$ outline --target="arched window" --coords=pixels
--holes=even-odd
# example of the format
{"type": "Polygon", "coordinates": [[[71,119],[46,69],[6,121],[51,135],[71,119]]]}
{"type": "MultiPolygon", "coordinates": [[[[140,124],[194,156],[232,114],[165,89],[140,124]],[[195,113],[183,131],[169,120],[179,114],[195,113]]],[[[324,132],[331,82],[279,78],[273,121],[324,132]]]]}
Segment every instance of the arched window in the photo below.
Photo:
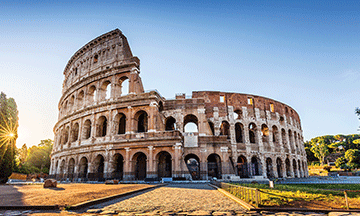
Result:
{"type": "Polygon", "coordinates": [[[81,90],[78,95],[77,98],[77,106],[80,107],[83,105],[83,100],[84,102],[83,98],[84,100],[84,92],[85,91],[81,90]]]}
{"type": "Polygon", "coordinates": [[[97,137],[102,137],[106,136],[107,132],[107,118],[105,116],[101,116],[98,120],[97,126],[98,128],[97,133],[97,137]]]}
{"type": "Polygon", "coordinates": [[[208,121],[209,125],[212,135],[215,135],[214,126],[214,124],[210,121],[208,121]]]}
{"type": "Polygon", "coordinates": [[[98,57],[97,53],[94,57],[93,63],[96,64],[98,61],[98,57]]]}
{"type": "Polygon", "coordinates": [[[220,127],[220,135],[224,135],[227,136],[227,139],[230,139],[230,126],[228,122],[227,121],[223,121],[220,127]]]}
{"type": "Polygon", "coordinates": [[[235,124],[235,128],[236,142],[239,143],[243,143],[243,125],[239,123],[237,123],[235,124]]]}
{"type": "Polygon", "coordinates": [[[249,137],[250,143],[256,143],[256,125],[254,123],[250,123],[249,128],[249,137]]]}
{"type": "Polygon", "coordinates": [[[140,111],[136,113],[135,118],[137,122],[137,132],[147,132],[148,128],[148,116],[146,112],[144,111],[140,111]]]}
{"type": "Polygon", "coordinates": [[[119,80],[121,91],[120,89],[121,95],[122,96],[127,95],[129,92],[129,80],[128,78],[124,76],[125,77],[120,78],[120,80],[119,80]]]}
{"type": "Polygon", "coordinates": [[[78,140],[79,128],[79,124],[77,123],[75,123],[72,128],[72,137],[71,142],[77,141],[78,140]]]}
{"type": "Polygon", "coordinates": [[[236,120],[237,119],[241,119],[242,117],[242,111],[240,110],[235,110],[234,113],[234,119],[236,120]]]}
{"type": "Polygon", "coordinates": [[[118,127],[118,134],[125,134],[126,132],[126,117],[125,115],[121,113],[120,115],[119,113],[119,118],[118,122],[119,120],[118,127]]]}
{"type": "Polygon", "coordinates": [[[176,130],[176,120],[172,117],[168,117],[166,120],[165,130],[168,131],[176,130]]]}
{"type": "Polygon", "coordinates": [[[91,102],[95,102],[96,100],[96,87],[93,85],[89,88],[88,93],[89,99],[87,99],[91,102]]]}
{"type": "Polygon", "coordinates": [[[192,178],[192,180],[199,180],[200,178],[200,161],[198,156],[194,154],[187,154],[184,159],[187,166],[189,172],[192,178]]]}
{"type": "Polygon", "coordinates": [[[262,136],[262,140],[265,148],[268,148],[266,149],[264,150],[266,151],[270,151],[269,138],[269,129],[267,125],[263,124],[262,124],[261,128],[262,136]]]}
{"type": "Polygon", "coordinates": [[[83,135],[84,139],[89,139],[91,135],[91,122],[88,118],[84,123],[84,133],[83,135]]]}
{"type": "Polygon", "coordinates": [[[196,116],[191,114],[190,114],[184,117],[184,132],[198,132],[198,120],[196,116]]]}
{"type": "Polygon", "coordinates": [[[259,162],[257,158],[257,156],[256,158],[255,156],[251,158],[251,162],[253,173],[253,175],[260,175],[260,167],[259,162]]]}

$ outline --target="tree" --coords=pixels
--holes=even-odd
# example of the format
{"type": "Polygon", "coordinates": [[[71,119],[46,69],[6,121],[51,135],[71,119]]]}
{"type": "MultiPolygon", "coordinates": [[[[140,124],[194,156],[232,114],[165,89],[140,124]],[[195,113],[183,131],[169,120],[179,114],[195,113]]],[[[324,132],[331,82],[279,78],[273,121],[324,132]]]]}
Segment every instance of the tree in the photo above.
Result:
{"type": "Polygon", "coordinates": [[[16,145],[18,122],[18,115],[17,106],[14,99],[12,98],[7,99],[6,95],[2,91],[0,94],[0,171],[1,169],[0,176],[0,183],[6,183],[8,178],[13,171],[15,164],[15,157],[16,145]]]}
{"type": "Polygon", "coordinates": [[[28,154],[27,159],[25,164],[30,170],[28,171],[33,172],[38,172],[49,173],[50,165],[50,156],[52,149],[53,145],[53,141],[51,139],[47,139],[45,140],[41,140],[39,145],[37,146],[32,146],[32,147],[28,149],[28,154]]]}
{"type": "Polygon", "coordinates": [[[345,158],[347,161],[347,166],[351,169],[360,168],[360,150],[356,149],[350,149],[345,152],[345,158]]]}
{"type": "Polygon", "coordinates": [[[327,141],[327,137],[329,136],[321,136],[323,137],[318,137],[311,139],[310,144],[311,142],[311,152],[313,152],[315,157],[318,158],[322,166],[324,163],[326,155],[327,156],[330,154],[328,145],[327,141]]]}

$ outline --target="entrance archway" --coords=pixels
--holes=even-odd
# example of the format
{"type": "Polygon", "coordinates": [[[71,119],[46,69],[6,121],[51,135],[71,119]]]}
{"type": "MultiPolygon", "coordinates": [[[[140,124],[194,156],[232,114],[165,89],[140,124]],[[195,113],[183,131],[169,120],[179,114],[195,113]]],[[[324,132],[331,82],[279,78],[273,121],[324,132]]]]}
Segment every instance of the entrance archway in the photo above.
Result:
{"type": "Polygon", "coordinates": [[[211,177],[216,177],[217,179],[221,179],[221,158],[216,154],[210,154],[207,159],[208,164],[208,176],[211,177]]]}
{"type": "Polygon", "coordinates": [[[268,178],[272,178],[274,177],[273,172],[273,167],[272,160],[271,158],[267,158],[266,161],[266,173],[268,178]]]}
{"type": "Polygon", "coordinates": [[[158,176],[159,178],[166,177],[171,177],[172,175],[172,160],[171,155],[167,152],[163,151],[158,154],[158,176]]]}
{"type": "Polygon", "coordinates": [[[79,177],[82,178],[82,179],[87,178],[88,166],[88,161],[86,157],[82,157],[80,161],[79,173],[79,177]]]}
{"type": "Polygon", "coordinates": [[[144,180],[146,178],[147,168],[147,158],[145,154],[141,152],[139,152],[134,155],[135,165],[135,179],[138,180],[144,180]]]}
{"type": "Polygon", "coordinates": [[[95,179],[97,179],[99,181],[104,181],[104,174],[103,176],[104,172],[104,157],[102,155],[98,155],[95,159],[95,164],[94,162],[95,168],[95,179]]]}
{"type": "Polygon", "coordinates": [[[240,176],[242,178],[247,178],[249,177],[248,168],[247,160],[245,156],[242,155],[238,157],[237,162],[237,168],[238,176],[240,176]]]}
{"type": "Polygon", "coordinates": [[[192,178],[192,180],[199,180],[200,178],[200,161],[198,157],[194,154],[190,154],[185,157],[185,162],[189,171],[190,174],[192,178]]]}
{"type": "Polygon", "coordinates": [[[278,177],[281,178],[283,177],[282,172],[282,162],[280,158],[277,158],[276,162],[277,166],[277,169],[278,177]]]}
{"type": "Polygon", "coordinates": [[[259,175],[260,175],[259,163],[257,157],[256,158],[255,156],[251,158],[252,172],[252,174],[256,176],[259,175]]]}
{"type": "Polygon", "coordinates": [[[122,155],[118,153],[114,155],[114,162],[113,166],[114,170],[113,174],[113,178],[121,180],[123,179],[123,169],[124,159],[122,155]]]}

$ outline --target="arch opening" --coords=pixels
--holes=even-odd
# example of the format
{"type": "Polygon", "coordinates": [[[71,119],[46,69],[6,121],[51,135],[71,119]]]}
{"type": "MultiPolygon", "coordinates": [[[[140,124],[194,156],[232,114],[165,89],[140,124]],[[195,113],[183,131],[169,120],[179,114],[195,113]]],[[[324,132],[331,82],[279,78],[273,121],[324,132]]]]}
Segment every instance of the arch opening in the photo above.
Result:
{"type": "Polygon", "coordinates": [[[135,166],[135,179],[138,180],[144,180],[146,178],[147,170],[147,158],[145,154],[141,152],[140,152],[135,155],[134,154],[135,166]]]}
{"type": "Polygon", "coordinates": [[[159,178],[168,177],[172,177],[172,159],[171,155],[167,152],[166,151],[162,151],[157,155],[158,161],[158,176],[159,178]]]}
{"type": "Polygon", "coordinates": [[[124,179],[123,178],[123,171],[124,159],[122,155],[118,153],[117,152],[114,156],[113,163],[113,178],[120,180],[124,179]]]}
{"type": "Polygon", "coordinates": [[[176,120],[172,117],[170,117],[166,119],[165,130],[168,131],[176,130],[176,120]]]}
{"type": "Polygon", "coordinates": [[[185,156],[185,162],[186,164],[192,179],[193,180],[199,180],[200,178],[200,161],[198,157],[194,154],[187,154],[189,155],[185,156]]]}
{"type": "Polygon", "coordinates": [[[221,159],[219,155],[215,154],[210,154],[207,159],[208,164],[208,176],[214,178],[220,179],[222,178],[221,167],[221,159]]]}

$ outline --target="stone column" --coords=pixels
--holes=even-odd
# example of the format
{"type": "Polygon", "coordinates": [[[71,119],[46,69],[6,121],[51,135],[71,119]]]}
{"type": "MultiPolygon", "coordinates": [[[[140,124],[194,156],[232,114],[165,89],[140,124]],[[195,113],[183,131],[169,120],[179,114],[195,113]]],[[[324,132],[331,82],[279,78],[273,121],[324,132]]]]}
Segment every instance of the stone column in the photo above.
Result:
{"type": "Polygon", "coordinates": [[[147,175],[146,173],[147,178],[156,178],[157,176],[155,169],[154,162],[153,153],[154,147],[152,146],[148,146],[148,151],[149,151],[148,155],[147,164],[147,175]]]}
{"type": "Polygon", "coordinates": [[[259,152],[264,152],[264,148],[262,140],[261,127],[260,129],[257,125],[256,133],[255,135],[258,142],[259,148],[259,152]]]}
{"type": "Polygon", "coordinates": [[[181,148],[182,150],[182,145],[181,143],[177,143],[173,146],[175,150],[174,153],[174,162],[173,173],[173,177],[180,177],[181,175],[181,168],[180,163],[182,159],[182,153],[181,148]]]}
{"type": "Polygon", "coordinates": [[[131,171],[131,167],[132,169],[130,162],[130,149],[131,148],[127,147],[124,149],[126,150],[124,166],[124,171],[123,169],[124,175],[124,180],[131,180],[132,176],[133,178],[133,173],[131,171]]]}
{"type": "Polygon", "coordinates": [[[149,112],[149,114],[148,119],[149,117],[148,126],[148,132],[156,132],[156,124],[155,120],[158,107],[158,103],[154,101],[150,103],[149,112]]]}
{"type": "Polygon", "coordinates": [[[198,115],[198,128],[199,136],[203,136],[206,135],[206,126],[207,122],[205,114],[205,108],[201,107],[203,108],[199,108],[197,109],[198,115]]]}

